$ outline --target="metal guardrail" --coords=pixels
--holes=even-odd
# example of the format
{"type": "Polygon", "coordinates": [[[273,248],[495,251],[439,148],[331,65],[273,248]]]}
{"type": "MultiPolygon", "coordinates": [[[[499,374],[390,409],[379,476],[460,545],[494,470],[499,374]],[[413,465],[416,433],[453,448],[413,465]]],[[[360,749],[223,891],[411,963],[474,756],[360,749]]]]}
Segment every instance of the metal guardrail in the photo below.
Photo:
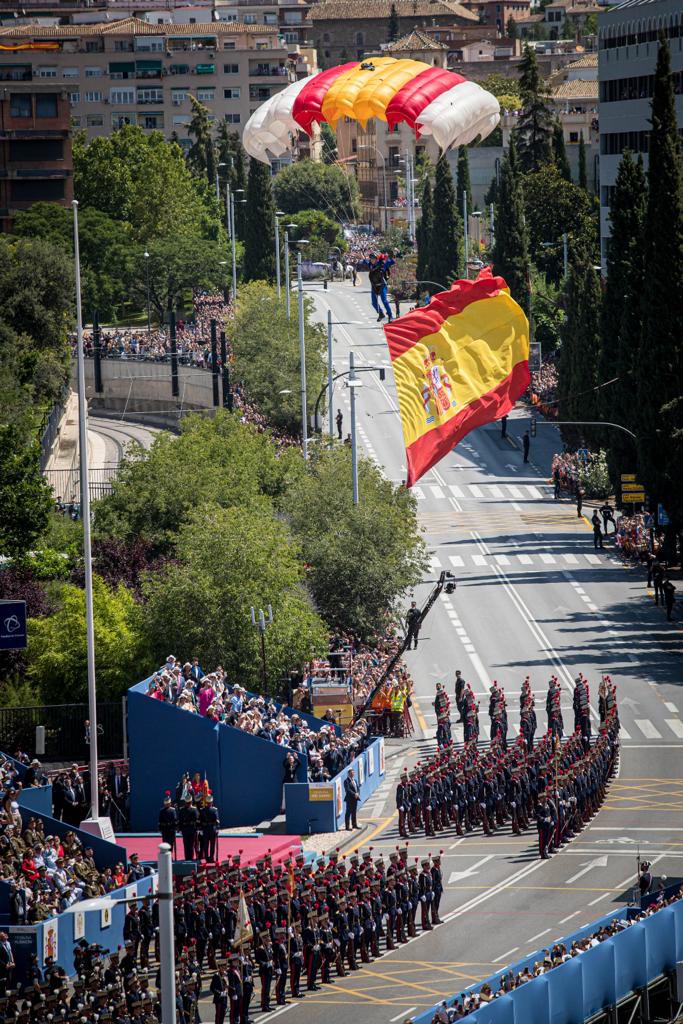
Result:
{"type": "MultiPolygon", "coordinates": [[[[80,500],[80,470],[77,463],[66,469],[56,469],[43,471],[43,475],[52,489],[56,499],[60,500],[62,504],[69,505],[80,500]]],[[[96,501],[112,493],[113,483],[119,468],[117,464],[113,464],[89,470],[89,492],[91,501],[96,501]]]]}
{"type": "MultiPolygon", "coordinates": [[[[88,761],[89,754],[85,739],[84,723],[89,717],[88,704],[55,705],[0,708],[0,749],[12,753],[19,748],[28,751],[35,750],[36,726],[45,726],[45,752],[40,757],[47,762],[74,761],[88,761]]],[[[126,756],[125,722],[126,704],[125,700],[98,703],[98,747],[100,758],[104,760],[119,759],[126,756]]]]}

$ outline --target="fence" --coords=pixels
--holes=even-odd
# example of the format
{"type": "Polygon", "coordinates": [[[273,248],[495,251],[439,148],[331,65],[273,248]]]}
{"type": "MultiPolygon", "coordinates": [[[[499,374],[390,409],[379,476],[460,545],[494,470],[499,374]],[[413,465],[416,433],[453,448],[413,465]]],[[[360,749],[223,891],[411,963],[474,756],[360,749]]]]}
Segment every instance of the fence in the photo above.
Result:
{"type": "MultiPolygon", "coordinates": [[[[60,499],[63,504],[71,504],[80,500],[80,472],[78,463],[67,469],[46,470],[42,473],[51,487],[56,498],[60,499]]],[[[89,493],[91,501],[96,501],[112,493],[112,485],[118,471],[118,464],[111,464],[89,470],[89,493]]]]}
{"type": "Polygon", "coordinates": [[[52,448],[57,436],[60,422],[65,409],[64,402],[66,395],[66,390],[64,394],[60,399],[45,416],[41,425],[39,432],[41,452],[40,455],[40,469],[43,473],[49,460],[52,448]]]}
{"type": "MultiPolygon", "coordinates": [[[[45,726],[45,751],[40,757],[47,762],[73,761],[88,762],[89,748],[85,741],[84,722],[90,717],[87,704],[60,705],[0,708],[0,749],[12,752],[21,749],[30,753],[35,750],[36,726],[45,726]]],[[[106,760],[126,757],[126,698],[121,701],[99,703],[97,708],[98,720],[98,751],[100,759],[106,760]]]]}

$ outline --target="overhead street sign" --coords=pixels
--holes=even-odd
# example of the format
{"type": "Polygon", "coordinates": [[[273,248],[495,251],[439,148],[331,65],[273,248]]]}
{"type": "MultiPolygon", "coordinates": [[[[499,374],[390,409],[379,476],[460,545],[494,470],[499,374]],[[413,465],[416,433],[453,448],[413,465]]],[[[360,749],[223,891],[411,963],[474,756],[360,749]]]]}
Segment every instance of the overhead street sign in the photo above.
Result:
{"type": "Polygon", "coordinates": [[[621,483],[630,482],[636,482],[636,474],[621,474],[621,483]]]}
{"type": "Polygon", "coordinates": [[[645,498],[645,493],[642,489],[638,491],[634,491],[628,492],[623,494],[623,498],[624,502],[629,503],[640,503],[644,502],[645,498]]]}
{"type": "Polygon", "coordinates": [[[622,492],[625,492],[637,490],[643,490],[643,485],[639,483],[622,483],[622,492]]]}

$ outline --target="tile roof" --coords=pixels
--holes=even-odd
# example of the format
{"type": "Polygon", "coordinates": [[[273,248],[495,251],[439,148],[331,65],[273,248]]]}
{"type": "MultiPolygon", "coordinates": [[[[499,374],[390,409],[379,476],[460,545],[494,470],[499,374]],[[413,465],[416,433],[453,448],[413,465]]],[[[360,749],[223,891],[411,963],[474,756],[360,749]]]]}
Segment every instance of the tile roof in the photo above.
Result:
{"type": "Polygon", "coordinates": [[[598,80],[587,80],[575,79],[562,83],[552,90],[552,97],[554,100],[589,99],[598,99],[598,80]]]}
{"type": "Polygon", "coordinates": [[[564,71],[566,72],[572,70],[594,68],[598,68],[598,56],[597,52],[591,52],[584,55],[575,61],[565,66],[564,71]]]}
{"type": "Polygon", "coordinates": [[[77,39],[83,36],[118,35],[141,35],[170,37],[228,35],[244,34],[267,35],[277,34],[277,26],[268,26],[248,25],[237,22],[216,22],[208,24],[152,24],[137,18],[132,17],[114,21],[90,24],[50,26],[42,25],[23,25],[0,28],[0,36],[15,38],[50,39],[77,39]]]}
{"type": "Polygon", "coordinates": [[[416,28],[413,31],[398,40],[387,45],[386,50],[390,52],[411,51],[429,50],[430,51],[446,51],[450,48],[445,44],[438,42],[425,33],[416,28]]]}
{"type": "MultiPolygon", "coordinates": [[[[351,20],[388,19],[391,11],[392,0],[322,0],[311,7],[310,16],[313,22],[325,20],[351,20]]],[[[400,18],[446,16],[454,16],[470,22],[479,22],[478,16],[455,0],[393,0],[397,13],[400,18]]]]}

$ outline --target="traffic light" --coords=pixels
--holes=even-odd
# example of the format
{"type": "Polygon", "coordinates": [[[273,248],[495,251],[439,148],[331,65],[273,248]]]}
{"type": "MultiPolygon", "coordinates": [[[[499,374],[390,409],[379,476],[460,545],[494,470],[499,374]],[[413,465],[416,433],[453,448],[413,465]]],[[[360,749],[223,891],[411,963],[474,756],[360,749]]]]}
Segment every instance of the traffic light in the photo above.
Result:
{"type": "Polygon", "coordinates": [[[530,437],[536,437],[537,431],[537,421],[535,416],[532,416],[530,423],[530,437]]]}

